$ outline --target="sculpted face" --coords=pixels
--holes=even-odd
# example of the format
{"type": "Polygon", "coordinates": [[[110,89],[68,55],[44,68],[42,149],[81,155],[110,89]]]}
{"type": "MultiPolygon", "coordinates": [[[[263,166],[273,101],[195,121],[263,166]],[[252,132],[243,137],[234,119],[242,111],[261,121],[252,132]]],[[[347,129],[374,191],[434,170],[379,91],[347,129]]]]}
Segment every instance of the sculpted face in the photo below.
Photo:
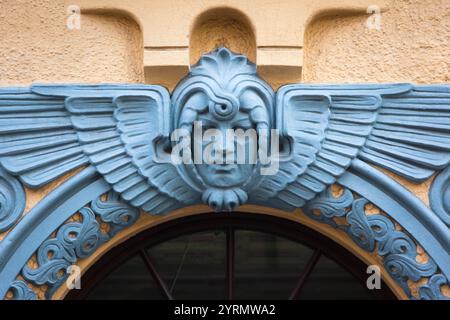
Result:
{"type": "Polygon", "coordinates": [[[265,157],[260,157],[269,146],[265,139],[271,137],[268,133],[271,127],[271,121],[273,98],[273,90],[256,74],[256,66],[243,56],[235,54],[224,48],[220,48],[203,56],[190,70],[189,74],[179,83],[172,96],[173,118],[173,131],[172,145],[178,170],[185,181],[201,192],[201,200],[217,211],[231,211],[248,200],[247,192],[261,180],[260,168],[267,166],[265,157]]]}
{"type": "Polygon", "coordinates": [[[249,136],[242,139],[226,139],[228,133],[229,138],[231,132],[245,132],[249,129],[255,129],[255,126],[246,112],[238,111],[229,119],[218,119],[212,114],[208,112],[198,114],[197,121],[201,122],[203,137],[201,144],[202,155],[209,157],[209,160],[203,159],[202,164],[197,164],[196,167],[198,173],[205,183],[213,187],[229,187],[238,186],[242,184],[251,176],[255,166],[251,161],[250,153],[253,149],[253,143],[256,143],[256,137],[249,136]],[[218,133],[223,138],[222,143],[217,143],[216,138],[218,133]],[[238,152],[242,152],[240,160],[238,164],[238,152]],[[226,161],[227,158],[232,161],[226,161]]]}

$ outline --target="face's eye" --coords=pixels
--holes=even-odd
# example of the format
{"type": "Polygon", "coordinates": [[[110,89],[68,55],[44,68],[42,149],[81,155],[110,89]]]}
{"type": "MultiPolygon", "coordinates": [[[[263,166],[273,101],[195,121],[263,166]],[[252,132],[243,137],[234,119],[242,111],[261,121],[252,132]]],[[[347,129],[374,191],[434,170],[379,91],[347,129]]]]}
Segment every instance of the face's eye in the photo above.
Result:
{"type": "Polygon", "coordinates": [[[235,125],[231,128],[234,130],[235,130],[235,131],[240,129],[244,131],[250,128],[251,127],[247,127],[242,125],[235,125]]]}
{"type": "Polygon", "coordinates": [[[214,125],[209,124],[207,125],[203,125],[202,127],[202,131],[205,132],[208,130],[213,130],[218,128],[214,125]]]}
{"type": "Polygon", "coordinates": [[[240,129],[245,131],[249,129],[253,128],[253,126],[251,122],[249,121],[240,121],[242,122],[235,123],[232,127],[233,130],[236,130],[240,129]]]}
{"type": "Polygon", "coordinates": [[[203,133],[211,129],[218,129],[218,124],[214,121],[205,117],[201,117],[197,120],[199,125],[201,125],[201,130],[203,133]]]}

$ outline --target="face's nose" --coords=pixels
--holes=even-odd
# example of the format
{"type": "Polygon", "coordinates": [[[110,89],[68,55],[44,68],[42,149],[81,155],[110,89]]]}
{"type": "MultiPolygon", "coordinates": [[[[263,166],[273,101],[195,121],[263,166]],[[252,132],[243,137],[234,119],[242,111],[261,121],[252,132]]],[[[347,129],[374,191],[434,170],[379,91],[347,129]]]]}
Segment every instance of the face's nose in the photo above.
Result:
{"type": "Polygon", "coordinates": [[[216,155],[217,157],[221,157],[223,159],[223,163],[225,163],[226,159],[230,159],[233,161],[235,160],[234,157],[235,152],[234,141],[233,137],[231,135],[227,135],[227,129],[225,128],[221,130],[222,132],[222,143],[217,144],[216,150],[216,155]]]}
{"type": "Polygon", "coordinates": [[[217,147],[216,150],[217,154],[225,158],[226,157],[231,157],[233,156],[235,152],[234,149],[230,143],[227,143],[226,146],[224,142],[223,144],[217,147]]]}

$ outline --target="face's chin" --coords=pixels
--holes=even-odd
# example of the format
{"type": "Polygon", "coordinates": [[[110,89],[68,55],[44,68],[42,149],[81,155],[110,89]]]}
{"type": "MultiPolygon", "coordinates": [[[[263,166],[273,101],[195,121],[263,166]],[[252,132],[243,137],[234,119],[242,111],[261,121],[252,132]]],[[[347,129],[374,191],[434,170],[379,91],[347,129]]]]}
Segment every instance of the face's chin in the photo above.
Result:
{"type": "Polygon", "coordinates": [[[197,170],[199,174],[207,185],[214,187],[219,187],[224,188],[238,186],[242,185],[249,177],[253,170],[254,165],[236,164],[202,164],[196,166],[197,170]]]}

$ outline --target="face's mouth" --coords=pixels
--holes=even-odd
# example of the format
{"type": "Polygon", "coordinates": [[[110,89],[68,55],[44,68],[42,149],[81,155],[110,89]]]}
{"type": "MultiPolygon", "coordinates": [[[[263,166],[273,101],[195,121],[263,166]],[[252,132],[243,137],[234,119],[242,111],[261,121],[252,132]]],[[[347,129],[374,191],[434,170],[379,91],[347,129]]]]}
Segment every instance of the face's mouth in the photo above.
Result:
{"type": "Polygon", "coordinates": [[[235,164],[212,164],[212,169],[217,173],[229,173],[234,169],[235,169],[237,165],[235,164]]]}

